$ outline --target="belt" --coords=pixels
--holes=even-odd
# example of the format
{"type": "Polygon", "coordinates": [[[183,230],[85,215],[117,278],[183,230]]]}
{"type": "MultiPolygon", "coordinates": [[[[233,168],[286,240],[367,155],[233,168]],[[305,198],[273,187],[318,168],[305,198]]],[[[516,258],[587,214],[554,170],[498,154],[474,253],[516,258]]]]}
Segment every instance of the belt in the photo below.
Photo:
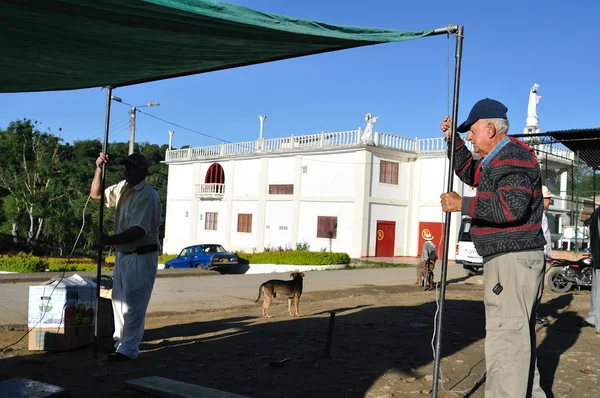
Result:
{"type": "Polygon", "coordinates": [[[148,253],[156,251],[158,251],[158,245],[156,244],[149,244],[142,246],[138,247],[132,251],[121,251],[119,252],[123,255],[137,254],[139,255],[148,253]]]}

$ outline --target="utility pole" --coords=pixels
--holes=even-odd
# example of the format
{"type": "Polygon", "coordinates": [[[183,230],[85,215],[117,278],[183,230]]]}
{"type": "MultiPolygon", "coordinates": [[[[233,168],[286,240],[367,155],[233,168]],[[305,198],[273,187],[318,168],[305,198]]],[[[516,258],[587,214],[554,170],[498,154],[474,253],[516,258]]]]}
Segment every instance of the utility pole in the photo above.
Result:
{"type": "Polygon", "coordinates": [[[131,155],[134,151],[135,138],[136,122],[136,111],[137,113],[136,107],[132,107],[130,111],[130,130],[129,149],[128,154],[131,155]]]}
{"type": "Polygon", "coordinates": [[[128,103],[123,101],[122,98],[111,95],[110,99],[117,102],[124,104],[130,107],[130,135],[128,155],[132,154],[134,151],[135,138],[136,126],[136,116],[138,109],[136,108],[147,107],[151,107],[160,106],[160,104],[155,102],[149,102],[145,105],[134,106],[128,103]]]}

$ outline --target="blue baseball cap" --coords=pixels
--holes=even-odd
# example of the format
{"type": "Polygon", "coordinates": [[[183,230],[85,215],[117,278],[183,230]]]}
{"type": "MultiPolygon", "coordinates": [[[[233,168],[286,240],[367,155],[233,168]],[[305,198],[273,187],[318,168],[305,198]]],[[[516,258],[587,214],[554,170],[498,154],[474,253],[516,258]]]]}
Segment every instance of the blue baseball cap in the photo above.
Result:
{"type": "Polygon", "coordinates": [[[494,118],[507,119],[507,114],[508,108],[500,102],[489,98],[478,101],[472,108],[466,121],[463,122],[457,129],[458,132],[463,133],[468,131],[474,123],[481,119],[489,119],[494,118]]]}

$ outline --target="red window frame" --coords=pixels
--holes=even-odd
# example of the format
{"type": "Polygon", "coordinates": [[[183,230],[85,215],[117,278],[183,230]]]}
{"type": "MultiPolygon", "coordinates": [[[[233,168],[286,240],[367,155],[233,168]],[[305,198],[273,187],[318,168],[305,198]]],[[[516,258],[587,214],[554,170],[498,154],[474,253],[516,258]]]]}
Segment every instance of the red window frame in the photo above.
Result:
{"type": "Polygon", "coordinates": [[[317,238],[336,239],[337,237],[337,217],[319,216],[318,215],[317,238]]]}
{"type": "Polygon", "coordinates": [[[269,194],[271,194],[292,195],[294,190],[294,185],[292,184],[270,184],[269,187],[269,194]]]}
{"type": "Polygon", "coordinates": [[[397,162],[393,162],[381,160],[380,163],[380,175],[379,182],[389,184],[398,185],[399,163],[397,162]]]}
{"type": "Polygon", "coordinates": [[[205,230],[217,230],[218,218],[218,213],[216,212],[206,212],[205,215],[205,230]]]}
{"type": "Polygon", "coordinates": [[[237,232],[250,233],[252,232],[252,214],[238,214],[238,217],[237,232]]]}

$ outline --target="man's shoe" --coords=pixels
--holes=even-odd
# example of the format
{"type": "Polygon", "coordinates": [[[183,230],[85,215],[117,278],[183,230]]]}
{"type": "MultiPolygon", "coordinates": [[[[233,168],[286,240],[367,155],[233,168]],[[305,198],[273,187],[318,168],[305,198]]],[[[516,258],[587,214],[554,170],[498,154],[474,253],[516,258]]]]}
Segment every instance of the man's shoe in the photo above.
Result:
{"type": "Polygon", "coordinates": [[[105,346],[103,349],[105,352],[111,354],[116,352],[116,348],[115,347],[111,345],[112,346],[105,346]]]}
{"type": "Polygon", "coordinates": [[[132,360],[133,359],[123,354],[116,352],[108,355],[107,360],[109,362],[123,362],[132,360]]]}
{"type": "Polygon", "coordinates": [[[582,327],[593,327],[596,325],[593,325],[585,320],[584,320],[577,322],[577,326],[582,327]]]}

